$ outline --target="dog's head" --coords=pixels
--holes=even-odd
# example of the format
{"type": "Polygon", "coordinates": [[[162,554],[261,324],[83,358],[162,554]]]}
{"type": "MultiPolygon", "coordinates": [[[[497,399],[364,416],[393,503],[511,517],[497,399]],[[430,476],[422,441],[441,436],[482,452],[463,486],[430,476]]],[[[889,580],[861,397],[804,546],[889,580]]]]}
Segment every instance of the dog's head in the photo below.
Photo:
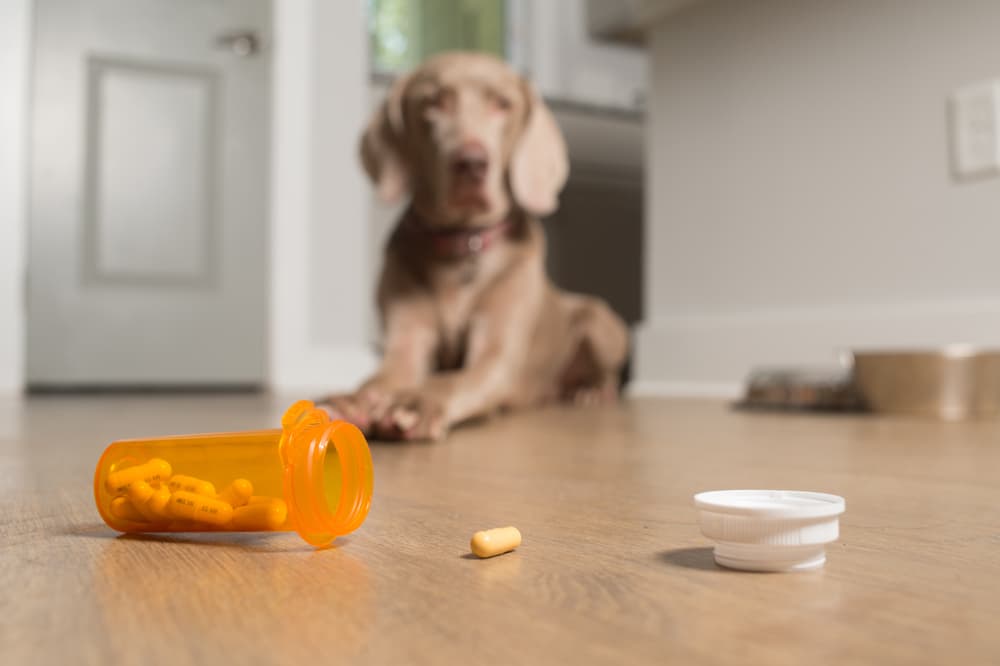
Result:
{"type": "Polygon", "coordinates": [[[508,215],[514,205],[539,216],[553,212],[568,172],[565,142],[553,116],[532,86],[498,58],[478,53],[448,53],[434,57],[412,73],[395,81],[382,106],[375,112],[361,140],[362,162],[383,200],[394,203],[411,194],[415,209],[429,222],[441,225],[479,225],[499,221],[508,215]]]}

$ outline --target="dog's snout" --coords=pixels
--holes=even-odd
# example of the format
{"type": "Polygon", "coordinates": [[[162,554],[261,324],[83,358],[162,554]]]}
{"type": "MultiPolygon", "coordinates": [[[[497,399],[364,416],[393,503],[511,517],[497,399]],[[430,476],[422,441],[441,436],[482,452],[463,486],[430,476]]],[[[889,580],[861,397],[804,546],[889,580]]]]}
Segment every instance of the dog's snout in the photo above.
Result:
{"type": "Polygon", "coordinates": [[[452,156],[451,165],[453,173],[460,178],[480,182],[485,178],[488,165],[488,157],[485,147],[477,142],[469,142],[460,147],[452,156]]]}

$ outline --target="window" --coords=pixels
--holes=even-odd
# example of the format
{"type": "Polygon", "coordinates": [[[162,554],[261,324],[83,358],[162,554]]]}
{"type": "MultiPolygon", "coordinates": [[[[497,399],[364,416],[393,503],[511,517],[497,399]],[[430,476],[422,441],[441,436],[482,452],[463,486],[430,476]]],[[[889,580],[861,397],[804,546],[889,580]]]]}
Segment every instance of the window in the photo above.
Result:
{"type": "Polygon", "coordinates": [[[376,72],[393,73],[410,69],[430,55],[449,50],[472,50],[488,52],[503,57],[507,56],[506,41],[506,17],[507,9],[505,0],[369,0],[369,30],[372,48],[373,67],[376,72]]]}

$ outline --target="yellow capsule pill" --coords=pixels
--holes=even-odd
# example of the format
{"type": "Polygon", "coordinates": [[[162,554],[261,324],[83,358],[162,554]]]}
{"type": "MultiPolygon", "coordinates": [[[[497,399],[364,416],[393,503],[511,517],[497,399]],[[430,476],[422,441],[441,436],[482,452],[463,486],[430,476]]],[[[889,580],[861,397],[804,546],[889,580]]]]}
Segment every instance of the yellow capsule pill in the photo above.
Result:
{"type": "Polygon", "coordinates": [[[138,480],[131,483],[128,488],[127,493],[128,498],[136,508],[144,504],[155,492],[152,486],[148,483],[142,480],[138,480]]]}
{"type": "Polygon", "coordinates": [[[143,504],[137,505],[138,510],[151,521],[166,520],[170,518],[168,507],[171,496],[170,492],[166,487],[162,486],[153,491],[153,492],[143,504]]]}
{"type": "Polygon", "coordinates": [[[518,529],[511,526],[498,528],[476,532],[471,539],[470,548],[475,555],[481,558],[486,558],[509,552],[520,546],[522,538],[518,529]]]}
{"type": "Polygon", "coordinates": [[[165,481],[170,477],[172,469],[169,463],[159,458],[154,458],[142,464],[116,470],[108,474],[105,485],[110,492],[118,494],[126,492],[130,484],[136,481],[143,481],[147,483],[153,483],[165,481]]]}
{"type": "Polygon", "coordinates": [[[118,518],[134,522],[145,522],[146,518],[141,514],[127,497],[120,496],[112,499],[110,506],[111,514],[118,518]]]}
{"type": "Polygon", "coordinates": [[[239,530],[255,531],[260,530],[274,530],[283,526],[287,518],[287,505],[283,500],[275,498],[266,498],[266,501],[259,501],[236,509],[233,513],[232,528],[239,530]]]}
{"type": "Polygon", "coordinates": [[[210,482],[194,477],[183,475],[175,475],[170,478],[168,485],[169,489],[173,492],[184,491],[206,496],[214,499],[216,493],[214,485],[210,482]]]}
{"type": "Polygon", "coordinates": [[[276,498],[268,496],[252,495],[248,500],[247,504],[253,504],[265,502],[268,502],[276,498]]]}
{"type": "Polygon", "coordinates": [[[189,520],[221,526],[229,523],[233,515],[233,508],[227,503],[210,497],[187,491],[178,491],[171,494],[169,505],[170,516],[183,520],[189,520]]]}
{"type": "Polygon", "coordinates": [[[230,504],[234,509],[246,505],[250,499],[253,493],[253,487],[251,482],[246,479],[236,479],[219,494],[217,498],[230,504]]]}

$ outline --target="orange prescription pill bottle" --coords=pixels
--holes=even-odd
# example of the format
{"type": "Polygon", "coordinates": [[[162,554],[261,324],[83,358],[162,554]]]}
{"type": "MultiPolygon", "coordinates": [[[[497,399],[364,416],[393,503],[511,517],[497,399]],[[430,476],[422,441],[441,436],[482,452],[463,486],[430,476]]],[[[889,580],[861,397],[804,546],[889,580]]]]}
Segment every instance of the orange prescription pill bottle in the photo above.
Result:
{"type": "Polygon", "coordinates": [[[95,502],[102,518],[113,529],[124,532],[295,531],[311,545],[324,546],[359,527],[368,515],[373,487],[372,460],[366,439],[356,427],[344,421],[337,421],[307,400],[294,403],[282,416],[281,429],[178,436],[116,441],[108,446],[98,462],[94,479],[95,502]]]}

